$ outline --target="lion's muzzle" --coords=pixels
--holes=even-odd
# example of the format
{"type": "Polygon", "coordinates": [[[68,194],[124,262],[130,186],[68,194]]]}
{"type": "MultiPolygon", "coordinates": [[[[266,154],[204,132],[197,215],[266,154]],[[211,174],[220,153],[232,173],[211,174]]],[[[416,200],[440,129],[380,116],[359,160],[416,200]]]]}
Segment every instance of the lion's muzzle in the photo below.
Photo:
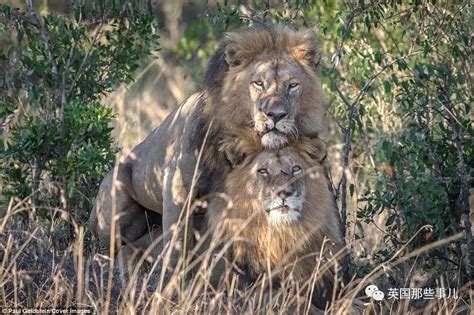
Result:
{"type": "Polygon", "coordinates": [[[287,138],[293,129],[294,120],[290,117],[290,102],[284,97],[272,95],[274,96],[270,96],[264,97],[258,102],[257,111],[255,118],[255,128],[262,140],[262,143],[264,147],[273,149],[282,147],[286,144],[288,140],[287,138]]]}
{"type": "Polygon", "coordinates": [[[259,110],[265,114],[266,118],[272,120],[275,127],[276,123],[288,115],[290,108],[289,102],[286,98],[278,96],[268,96],[262,98],[259,102],[259,110]]]}

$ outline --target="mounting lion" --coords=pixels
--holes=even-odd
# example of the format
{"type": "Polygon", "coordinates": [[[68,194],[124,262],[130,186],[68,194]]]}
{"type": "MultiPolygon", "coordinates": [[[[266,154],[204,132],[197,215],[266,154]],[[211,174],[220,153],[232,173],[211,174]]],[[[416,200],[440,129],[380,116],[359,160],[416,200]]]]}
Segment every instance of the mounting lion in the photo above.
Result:
{"type": "Polygon", "coordinates": [[[150,227],[156,225],[163,229],[165,251],[172,240],[175,245],[171,257],[172,264],[176,262],[180,252],[187,244],[181,222],[187,227],[193,226],[190,214],[195,199],[220,190],[230,167],[218,146],[228,129],[237,130],[250,127],[265,148],[278,148],[284,146],[289,140],[304,136],[316,137],[324,128],[325,107],[323,102],[321,82],[318,66],[320,58],[314,34],[308,30],[296,31],[284,26],[270,26],[260,25],[225,34],[216,53],[211,58],[204,79],[203,90],[192,95],[180,105],[141,143],[125,156],[103,180],[90,219],[91,227],[105,246],[110,246],[111,234],[115,236],[116,248],[123,245],[138,247],[149,237],[150,227]],[[116,224],[112,227],[113,219],[116,224]]]}

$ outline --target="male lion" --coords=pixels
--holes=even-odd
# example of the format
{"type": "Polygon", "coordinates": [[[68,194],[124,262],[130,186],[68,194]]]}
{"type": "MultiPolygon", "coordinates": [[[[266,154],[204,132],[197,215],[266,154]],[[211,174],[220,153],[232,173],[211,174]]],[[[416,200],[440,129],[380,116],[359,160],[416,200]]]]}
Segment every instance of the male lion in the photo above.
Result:
{"type": "MultiPolygon", "coordinates": [[[[216,146],[222,139],[225,130],[251,126],[265,147],[274,148],[281,147],[290,139],[300,135],[317,136],[323,129],[325,112],[318,66],[319,56],[312,31],[296,31],[284,26],[260,26],[245,28],[239,31],[227,33],[212,58],[205,76],[203,91],[193,94],[169,115],[160,126],[156,129],[112,170],[101,183],[97,199],[90,220],[92,227],[104,245],[109,245],[112,219],[118,217],[117,232],[121,242],[134,245],[143,243],[143,238],[148,238],[149,223],[155,223],[163,228],[165,246],[170,244],[174,229],[184,212],[196,198],[220,190],[220,182],[228,171],[228,165],[216,146]],[[145,211],[162,215],[148,221],[145,211]]],[[[183,248],[184,236],[182,232],[177,234],[176,249],[183,248]]],[[[177,259],[177,254],[173,252],[172,261],[177,259]]]]}
{"type": "Polygon", "coordinates": [[[293,278],[301,289],[307,284],[303,291],[307,296],[312,287],[311,282],[312,275],[319,275],[313,296],[313,304],[320,308],[324,308],[326,303],[331,300],[334,281],[337,276],[334,263],[341,261],[342,250],[344,246],[338,214],[333,197],[329,190],[323,167],[320,162],[326,155],[325,145],[321,140],[304,138],[288,147],[276,150],[254,150],[261,147],[257,138],[247,142],[242,137],[225,142],[222,146],[229,160],[234,167],[225,180],[225,198],[214,198],[210,200],[207,214],[209,222],[209,234],[213,236],[215,243],[230,245],[230,260],[237,264],[240,270],[245,270],[247,281],[253,282],[264,274],[268,275],[269,270],[276,272],[272,279],[293,278]]]}

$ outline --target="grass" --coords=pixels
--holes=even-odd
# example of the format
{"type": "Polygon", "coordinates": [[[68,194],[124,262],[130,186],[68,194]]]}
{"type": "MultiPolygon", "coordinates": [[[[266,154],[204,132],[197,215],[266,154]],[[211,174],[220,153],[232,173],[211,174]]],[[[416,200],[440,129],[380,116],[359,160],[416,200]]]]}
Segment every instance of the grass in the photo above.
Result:
{"type": "MultiPolygon", "coordinates": [[[[12,215],[22,209],[10,206],[0,225],[0,303],[3,308],[60,308],[69,307],[86,308],[98,313],[136,314],[144,311],[156,314],[265,314],[319,313],[314,309],[307,306],[303,288],[298,288],[290,277],[282,279],[281,287],[268,291],[265,287],[269,284],[268,278],[251,288],[243,287],[238,278],[227,267],[224,273],[230,275],[224,278],[215,290],[210,284],[213,267],[216,263],[215,255],[209,251],[198,254],[194,260],[181,261],[177,270],[166,281],[163,276],[163,257],[159,257],[152,265],[142,259],[134,264],[132,270],[124,272],[113,259],[98,252],[84,227],[75,225],[75,240],[64,250],[55,249],[55,239],[41,222],[25,222],[12,215]]],[[[387,292],[387,276],[396,277],[402,287],[417,287],[415,282],[418,266],[413,261],[419,255],[436,247],[451,243],[462,235],[455,235],[409,253],[402,250],[390,260],[377,266],[363,277],[355,277],[343,287],[340,296],[334,296],[331,307],[326,310],[326,314],[366,313],[399,314],[409,312],[431,314],[469,314],[473,294],[471,282],[457,289],[458,299],[409,300],[390,300],[386,298],[381,302],[374,302],[365,296],[364,289],[368,284],[376,284],[387,292]]],[[[316,280],[325,266],[319,266],[306,285],[316,280]]],[[[436,279],[437,287],[447,287],[448,279],[436,279]]]]}
{"type": "MultiPolygon", "coordinates": [[[[159,256],[152,265],[140,258],[132,263],[129,270],[119,269],[120,263],[99,250],[87,227],[77,224],[63,212],[60,222],[68,221],[74,233],[73,242],[64,242],[64,224],[46,224],[33,216],[24,221],[18,217],[28,217],[32,212],[28,202],[18,200],[0,209],[3,216],[0,223],[0,306],[4,309],[13,308],[60,308],[69,307],[86,308],[96,313],[134,314],[144,312],[155,314],[297,314],[404,314],[409,312],[423,314],[469,314],[473,297],[472,282],[456,288],[459,299],[397,300],[387,298],[388,288],[420,288],[424,287],[451,288],[458,276],[455,271],[437,278],[417,262],[417,257],[435,248],[448,245],[462,236],[458,234],[435,242],[410,253],[406,248],[409,242],[389,260],[380,265],[370,259],[362,260],[357,258],[356,251],[363,247],[369,253],[377,252],[383,244],[374,233],[367,232],[368,237],[361,241],[354,241],[351,232],[348,252],[353,259],[349,269],[351,280],[340,288],[340,294],[333,297],[330,308],[320,312],[307,306],[308,294],[296,286],[291,278],[283,278],[279,288],[273,287],[267,278],[250,288],[245,287],[231,270],[232,262],[228,263],[223,273],[227,275],[216,289],[210,285],[213,274],[213,268],[217,263],[214,251],[197,252],[193,258],[179,263],[180,268],[169,277],[164,277],[167,261],[166,256],[159,256]],[[365,296],[364,289],[369,284],[375,284],[385,292],[386,298],[380,303],[365,296]]],[[[333,260],[319,267],[304,286],[310,287],[313,281],[317,281],[322,271],[335,265],[339,261],[333,260]]],[[[281,270],[270,270],[275,275],[281,270]]],[[[218,244],[225,248],[228,244],[218,244]]],[[[337,279],[336,284],[342,283],[337,279]]]]}

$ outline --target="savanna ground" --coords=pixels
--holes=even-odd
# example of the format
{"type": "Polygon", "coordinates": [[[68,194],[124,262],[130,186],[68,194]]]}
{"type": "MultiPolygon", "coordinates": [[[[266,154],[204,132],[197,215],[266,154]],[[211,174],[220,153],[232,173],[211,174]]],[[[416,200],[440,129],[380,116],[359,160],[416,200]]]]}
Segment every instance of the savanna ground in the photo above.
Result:
{"type": "Polygon", "coordinates": [[[115,267],[116,262],[99,253],[86,221],[101,178],[115,164],[115,152],[125,153],[138,143],[183,99],[198,89],[208,60],[223,32],[257,21],[289,24],[298,28],[316,28],[321,45],[323,86],[328,107],[328,130],[322,137],[328,144],[333,190],[346,231],[351,281],[327,312],[346,313],[360,309],[374,313],[468,314],[473,296],[472,285],[474,245],[472,238],[472,202],[469,197],[472,190],[473,138],[471,105],[473,88],[471,65],[473,8],[468,1],[286,1],[210,2],[198,1],[44,1],[0,1],[0,83],[2,88],[0,107],[0,214],[0,302],[2,309],[84,307],[98,312],[225,313],[285,312],[295,297],[290,281],[272,297],[241,289],[232,282],[215,291],[210,290],[206,281],[209,270],[200,270],[193,280],[184,280],[185,268],[166,283],[160,281],[160,261],[124,278],[115,267]],[[388,298],[391,289],[451,289],[450,296],[388,298]],[[364,288],[375,283],[386,298],[380,302],[366,298],[364,288]]]}

